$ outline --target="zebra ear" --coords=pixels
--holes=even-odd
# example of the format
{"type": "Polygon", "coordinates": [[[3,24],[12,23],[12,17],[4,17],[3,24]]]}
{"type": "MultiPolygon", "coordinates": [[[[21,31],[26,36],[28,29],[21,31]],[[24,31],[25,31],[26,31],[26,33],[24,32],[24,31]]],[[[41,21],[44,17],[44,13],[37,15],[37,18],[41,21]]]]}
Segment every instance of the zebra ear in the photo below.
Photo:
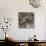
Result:
{"type": "Polygon", "coordinates": [[[33,7],[36,8],[40,7],[43,3],[43,0],[29,0],[29,4],[33,7]]]}

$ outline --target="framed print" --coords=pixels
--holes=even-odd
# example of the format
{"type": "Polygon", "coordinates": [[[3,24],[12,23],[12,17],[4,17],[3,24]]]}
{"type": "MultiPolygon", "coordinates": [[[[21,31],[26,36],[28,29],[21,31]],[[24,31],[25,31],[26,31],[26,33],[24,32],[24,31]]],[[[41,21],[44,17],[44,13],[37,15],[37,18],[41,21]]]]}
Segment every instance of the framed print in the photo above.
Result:
{"type": "Polygon", "coordinates": [[[21,28],[34,28],[34,12],[19,12],[18,15],[18,27],[21,28]]]}

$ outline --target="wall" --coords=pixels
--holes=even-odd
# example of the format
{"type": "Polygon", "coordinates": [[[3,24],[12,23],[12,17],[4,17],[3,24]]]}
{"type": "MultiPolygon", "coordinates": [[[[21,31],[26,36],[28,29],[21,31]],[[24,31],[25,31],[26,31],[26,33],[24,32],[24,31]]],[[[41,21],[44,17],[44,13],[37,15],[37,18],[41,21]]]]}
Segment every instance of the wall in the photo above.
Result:
{"type": "MultiPolygon", "coordinates": [[[[28,0],[0,0],[0,20],[1,18],[1,17],[5,16],[8,17],[12,17],[13,19],[12,25],[10,31],[7,32],[9,33],[18,40],[26,40],[30,38],[28,37],[32,37],[35,33],[37,35],[37,39],[42,40],[46,39],[45,38],[44,34],[45,36],[44,32],[45,34],[45,28],[43,27],[45,27],[44,23],[45,25],[45,20],[44,22],[46,13],[44,12],[46,12],[46,8],[45,7],[35,8],[31,7],[28,0]],[[34,12],[35,14],[35,28],[33,29],[19,29],[18,26],[18,12],[34,12]]],[[[3,35],[1,33],[3,33],[1,30],[0,33],[0,35],[3,35]]],[[[1,39],[4,37],[0,36],[0,40],[1,39]]]]}

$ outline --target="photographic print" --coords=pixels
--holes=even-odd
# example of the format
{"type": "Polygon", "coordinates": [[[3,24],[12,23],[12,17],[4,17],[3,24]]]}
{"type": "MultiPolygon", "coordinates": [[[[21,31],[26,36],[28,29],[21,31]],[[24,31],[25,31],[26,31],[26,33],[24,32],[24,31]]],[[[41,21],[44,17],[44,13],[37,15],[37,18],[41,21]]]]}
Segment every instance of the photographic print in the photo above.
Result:
{"type": "Polygon", "coordinates": [[[34,12],[19,12],[18,15],[18,27],[21,28],[34,28],[34,12]]]}

